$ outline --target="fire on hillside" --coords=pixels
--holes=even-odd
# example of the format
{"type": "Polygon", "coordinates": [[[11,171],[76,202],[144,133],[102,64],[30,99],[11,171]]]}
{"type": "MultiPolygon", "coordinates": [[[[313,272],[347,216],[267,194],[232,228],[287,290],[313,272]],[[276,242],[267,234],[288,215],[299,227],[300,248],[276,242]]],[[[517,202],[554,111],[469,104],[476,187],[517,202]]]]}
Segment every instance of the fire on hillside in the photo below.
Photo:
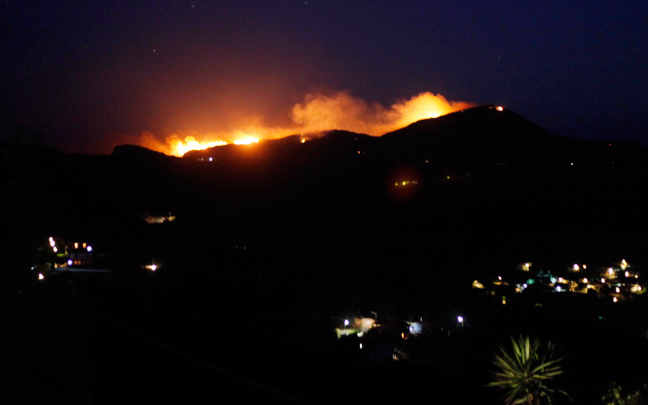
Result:
{"type": "Polygon", "coordinates": [[[471,107],[473,103],[449,101],[443,95],[424,92],[405,100],[400,100],[387,107],[377,103],[369,103],[346,92],[339,92],[332,95],[312,94],[307,95],[303,102],[295,104],[291,110],[290,117],[292,124],[286,126],[276,127],[255,124],[243,129],[210,133],[201,133],[197,131],[173,133],[163,140],[156,134],[146,131],[142,132],[135,143],[141,146],[173,156],[182,156],[190,150],[202,150],[212,147],[230,144],[244,145],[257,143],[261,139],[274,139],[296,134],[314,134],[329,130],[338,129],[378,136],[403,127],[423,119],[434,118],[471,107]]]}

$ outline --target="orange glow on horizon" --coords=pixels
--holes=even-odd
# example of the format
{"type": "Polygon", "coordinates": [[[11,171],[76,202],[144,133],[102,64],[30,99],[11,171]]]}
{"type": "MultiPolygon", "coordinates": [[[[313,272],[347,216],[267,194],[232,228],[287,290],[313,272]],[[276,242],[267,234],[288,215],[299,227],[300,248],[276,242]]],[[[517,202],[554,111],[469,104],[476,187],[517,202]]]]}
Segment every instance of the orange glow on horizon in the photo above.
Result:
{"type": "Polygon", "coordinates": [[[182,156],[187,152],[193,150],[203,150],[211,147],[227,145],[227,142],[221,140],[217,140],[205,142],[200,142],[196,140],[194,136],[189,136],[185,137],[184,141],[175,135],[171,137],[167,138],[167,142],[170,148],[170,154],[177,156],[182,156]]]}
{"type": "Polygon", "coordinates": [[[183,139],[185,140],[180,139],[176,134],[167,138],[168,149],[164,150],[157,150],[161,152],[180,157],[186,153],[193,150],[204,150],[212,147],[228,145],[228,144],[243,145],[248,145],[258,143],[260,139],[253,137],[247,137],[230,142],[227,142],[219,139],[211,141],[199,141],[193,136],[188,136],[183,139]]]}
{"type": "Polygon", "coordinates": [[[353,96],[349,92],[343,91],[331,95],[307,94],[303,102],[295,104],[291,111],[291,119],[293,124],[285,127],[270,127],[259,125],[258,120],[250,119],[255,123],[242,130],[205,134],[200,134],[194,131],[184,135],[175,134],[167,136],[163,142],[153,133],[143,132],[135,142],[139,145],[166,154],[180,157],[190,150],[202,150],[213,147],[231,144],[240,145],[248,145],[258,143],[260,139],[274,139],[292,135],[302,135],[301,142],[308,140],[307,134],[316,134],[331,130],[343,130],[377,136],[402,128],[420,120],[434,118],[475,106],[474,103],[449,101],[441,95],[425,92],[404,100],[400,100],[390,106],[385,107],[378,103],[369,103],[353,96]]]}
{"type": "Polygon", "coordinates": [[[236,145],[248,145],[260,142],[258,138],[250,137],[245,137],[247,138],[240,139],[233,142],[232,143],[236,145]]]}

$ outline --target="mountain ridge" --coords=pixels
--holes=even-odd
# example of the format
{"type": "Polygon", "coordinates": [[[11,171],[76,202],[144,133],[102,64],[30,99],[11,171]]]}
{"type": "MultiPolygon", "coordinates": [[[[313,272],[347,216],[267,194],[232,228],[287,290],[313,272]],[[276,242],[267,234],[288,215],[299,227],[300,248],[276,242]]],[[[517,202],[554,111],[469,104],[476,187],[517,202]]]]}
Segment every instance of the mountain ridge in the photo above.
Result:
{"type": "Polygon", "coordinates": [[[8,235],[3,243],[11,251],[54,233],[86,234],[121,246],[127,262],[149,254],[173,262],[193,263],[203,269],[223,240],[243,240],[255,253],[251,266],[267,266],[297,272],[303,266],[314,272],[354,272],[361,280],[374,270],[384,275],[396,268],[421,269],[421,265],[436,267],[454,264],[459,268],[476,268],[486,256],[493,267],[504,261],[529,260],[536,256],[560,258],[593,255],[631,258],[645,256],[643,231],[648,225],[644,207],[648,201],[648,159],[646,149],[637,143],[589,141],[552,135],[511,111],[485,106],[419,122],[380,137],[334,130],[303,143],[300,135],[248,145],[229,145],[186,154],[182,159],[134,146],[119,146],[112,155],[92,156],[57,153],[38,154],[32,149],[21,148],[22,154],[3,153],[1,189],[4,209],[0,221],[8,235]],[[149,227],[143,219],[147,212],[172,213],[178,220],[159,228],[149,227]]]}

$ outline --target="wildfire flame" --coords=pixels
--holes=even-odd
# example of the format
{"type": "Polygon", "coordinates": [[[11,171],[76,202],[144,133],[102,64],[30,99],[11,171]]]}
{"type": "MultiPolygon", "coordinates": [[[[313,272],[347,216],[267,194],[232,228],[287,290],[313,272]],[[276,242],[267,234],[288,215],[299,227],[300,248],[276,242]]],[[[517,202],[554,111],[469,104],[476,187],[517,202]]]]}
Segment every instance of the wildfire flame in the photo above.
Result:
{"type": "Polygon", "coordinates": [[[236,145],[247,145],[260,142],[258,138],[250,137],[245,137],[247,138],[240,139],[233,142],[236,145]]]}
{"type": "Polygon", "coordinates": [[[349,92],[343,91],[332,95],[308,94],[303,101],[293,106],[291,112],[292,125],[284,127],[266,127],[262,125],[253,126],[243,131],[236,131],[229,133],[221,133],[182,135],[173,134],[161,142],[155,134],[144,131],[136,142],[144,147],[171,155],[180,156],[191,150],[202,150],[212,147],[230,144],[247,145],[258,143],[260,139],[269,139],[283,137],[293,134],[302,134],[302,143],[308,139],[304,134],[314,134],[329,130],[338,129],[378,136],[403,127],[420,120],[436,117],[475,106],[471,103],[450,101],[441,95],[428,92],[421,93],[408,99],[398,101],[387,108],[378,103],[369,103],[353,96],[349,92]]]}
{"type": "Polygon", "coordinates": [[[227,142],[220,140],[211,141],[205,142],[200,142],[196,140],[194,136],[187,136],[183,142],[179,137],[174,135],[166,139],[168,143],[173,155],[180,156],[184,155],[187,152],[193,150],[203,150],[211,147],[227,145],[227,142]]]}

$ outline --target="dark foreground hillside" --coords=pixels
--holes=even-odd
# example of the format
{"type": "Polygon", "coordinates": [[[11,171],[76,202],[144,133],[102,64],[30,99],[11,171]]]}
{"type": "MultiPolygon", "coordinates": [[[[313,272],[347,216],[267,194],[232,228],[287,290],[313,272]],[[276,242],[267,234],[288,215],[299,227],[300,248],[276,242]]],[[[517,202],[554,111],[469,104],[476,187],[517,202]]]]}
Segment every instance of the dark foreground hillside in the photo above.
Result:
{"type": "MultiPolygon", "coordinates": [[[[569,392],[575,403],[598,404],[608,381],[617,381],[629,389],[638,387],[648,379],[643,366],[648,358],[644,298],[617,306],[588,296],[538,297],[526,295],[504,307],[480,296],[459,291],[446,303],[418,305],[427,320],[447,329],[410,340],[384,338],[402,357],[396,361],[374,357],[367,352],[383,341],[350,337],[336,338],[334,330],[352,291],[342,286],[345,295],[316,289],[300,280],[251,279],[203,273],[191,278],[177,274],[161,270],[155,273],[82,277],[57,276],[42,282],[23,283],[21,292],[3,296],[1,320],[4,327],[0,365],[2,380],[1,396],[4,403],[214,403],[279,403],[342,404],[398,402],[408,400],[444,404],[499,403],[499,393],[484,386],[490,379],[492,357],[511,335],[527,333],[557,342],[559,355],[564,357],[564,375],[557,379],[557,386],[569,392]],[[460,307],[470,324],[452,327],[448,315],[460,307]]],[[[407,297],[399,297],[400,303],[411,302],[407,297]]],[[[558,398],[555,403],[572,403],[558,398]]]]}

